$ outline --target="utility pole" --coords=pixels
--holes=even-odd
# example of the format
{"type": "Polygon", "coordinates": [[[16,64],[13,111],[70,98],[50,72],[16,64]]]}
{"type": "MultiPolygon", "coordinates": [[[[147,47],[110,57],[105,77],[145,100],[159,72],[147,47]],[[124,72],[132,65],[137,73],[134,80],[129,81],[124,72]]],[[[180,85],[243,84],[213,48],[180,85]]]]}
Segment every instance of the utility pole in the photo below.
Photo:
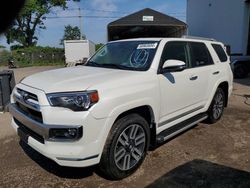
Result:
{"type": "Polygon", "coordinates": [[[82,32],[82,21],[81,8],[79,7],[78,11],[79,9],[79,20],[80,24],[79,22],[80,32],[80,40],[82,40],[83,33],[82,32]]]}

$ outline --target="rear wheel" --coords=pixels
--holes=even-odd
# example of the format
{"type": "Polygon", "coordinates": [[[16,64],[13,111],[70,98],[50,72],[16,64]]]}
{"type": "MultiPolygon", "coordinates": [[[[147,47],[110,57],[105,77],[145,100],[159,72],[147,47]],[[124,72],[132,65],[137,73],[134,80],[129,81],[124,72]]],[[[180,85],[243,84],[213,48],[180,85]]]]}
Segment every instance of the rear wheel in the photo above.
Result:
{"type": "Polygon", "coordinates": [[[225,95],[224,91],[220,88],[217,88],[217,90],[211,103],[208,111],[208,117],[207,122],[210,123],[214,123],[218,121],[221,117],[223,114],[225,103],[225,95]]]}
{"type": "Polygon", "coordinates": [[[100,165],[100,169],[103,174],[108,178],[118,180],[126,177],[130,175],[139,168],[145,158],[149,143],[149,128],[148,124],[145,119],[140,116],[136,114],[132,114],[124,117],[118,120],[114,125],[111,130],[102,155],[100,165]]]}

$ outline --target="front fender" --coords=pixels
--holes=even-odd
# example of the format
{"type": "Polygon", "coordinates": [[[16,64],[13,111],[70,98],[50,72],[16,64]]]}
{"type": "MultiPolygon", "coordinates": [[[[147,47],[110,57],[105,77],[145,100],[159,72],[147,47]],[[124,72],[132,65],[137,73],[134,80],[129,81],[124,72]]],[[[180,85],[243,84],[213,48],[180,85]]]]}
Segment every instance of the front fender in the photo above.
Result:
{"type": "Polygon", "coordinates": [[[157,108],[153,105],[155,105],[152,99],[148,98],[142,98],[144,99],[133,100],[115,107],[110,113],[107,118],[104,126],[102,127],[104,128],[99,130],[102,131],[99,135],[101,135],[99,148],[99,152],[100,154],[102,153],[110,132],[112,128],[112,127],[119,116],[120,115],[125,112],[135,108],[137,107],[146,106],[150,106],[153,112],[154,117],[157,116],[158,110],[157,112],[157,108]]]}
{"type": "Polygon", "coordinates": [[[90,110],[91,114],[97,119],[102,118],[107,118],[113,116],[117,116],[123,112],[139,106],[147,105],[151,106],[154,111],[157,111],[157,105],[159,108],[160,99],[159,88],[158,83],[156,79],[149,79],[146,77],[144,78],[138,78],[143,81],[132,80],[125,83],[121,83],[120,85],[108,85],[106,88],[98,89],[100,99],[98,103],[93,106],[90,110]]]}

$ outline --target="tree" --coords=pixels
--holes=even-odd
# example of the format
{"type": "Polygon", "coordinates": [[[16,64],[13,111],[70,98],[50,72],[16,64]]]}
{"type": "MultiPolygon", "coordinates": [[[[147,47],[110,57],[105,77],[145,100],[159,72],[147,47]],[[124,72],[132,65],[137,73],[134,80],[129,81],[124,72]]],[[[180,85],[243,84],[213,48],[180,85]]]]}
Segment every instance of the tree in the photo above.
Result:
{"type": "Polygon", "coordinates": [[[95,47],[96,51],[100,49],[104,44],[102,43],[98,43],[100,44],[96,44],[95,47]]]}
{"type": "MultiPolygon", "coordinates": [[[[74,27],[70,25],[66,25],[68,26],[65,26],[64,33],[64,35],[62,39],[61,40],[60,44],[63,45],[65,39],[66,40],[80,40],[81,33],[79,27],[76,26],[74,27]]],[[[85,39],[85,36],[82,36],[82,39],[85,39]]]]}
{"type": "MultiPolygon", "coordinates": [[[[7,43],[9,44],[14,42],[18,42],[20,44],[25,47],[33,46],[36,45],[38,38],[36,34],[37,29],[45,29],[44,20],[46,19],[45,15],[50,13],[51,12],[53,7],[61,7],[62,9],[66,9],[67,7],[67,1],[70,1],[68,0],[26,0],[26,3],[23,9],[19,15],[15,20],[12,26],[6,33],[7,43]]],[[[81,1],[79,0],[72,0],[75,1],[81,1]]]]}

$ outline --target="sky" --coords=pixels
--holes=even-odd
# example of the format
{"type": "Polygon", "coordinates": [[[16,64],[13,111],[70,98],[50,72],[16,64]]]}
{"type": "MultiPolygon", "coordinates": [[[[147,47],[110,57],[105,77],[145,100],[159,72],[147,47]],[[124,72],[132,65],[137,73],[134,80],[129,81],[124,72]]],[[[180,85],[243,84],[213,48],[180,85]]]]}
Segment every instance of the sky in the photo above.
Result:
{"type": "MultiPolygon", "coordinates": [[[[87,38],[95,43],[107,43],[107,25],[111,22],[130,14],[136,12],[145,8],[150,8],[161,12],[168,15],[172,16],[185,22],[186,20],[186,0],[120,0],[81,0],[80,4],[72,1],[68,2],[68,10],[63,10],[58,8],[54,8],[51,14],[45,16],[49,17],[45,21],[46,30],[41,29],[37,31],[38,39],[38,45],[45,46],[60,47],[60,40],[63,36],[64,32],[64,27],[69,24],[73,26],[80,26],[80,21],[79,17],[69,18],[64,18],[71,16],[78,16],[79,14],[78,8],[81,7],[82,23],[82,30],[84,34],[87,38]],[[89,17],[87,16],[95,16],[93,17],[89,17]],[[59,18],[53,18],[55,17],[61,17],[59,18]]],[[[9,47],[6,43],[5,37],[1,36],[0,39],[0,45],[5,45],[3,46],[9,47]]]]}

